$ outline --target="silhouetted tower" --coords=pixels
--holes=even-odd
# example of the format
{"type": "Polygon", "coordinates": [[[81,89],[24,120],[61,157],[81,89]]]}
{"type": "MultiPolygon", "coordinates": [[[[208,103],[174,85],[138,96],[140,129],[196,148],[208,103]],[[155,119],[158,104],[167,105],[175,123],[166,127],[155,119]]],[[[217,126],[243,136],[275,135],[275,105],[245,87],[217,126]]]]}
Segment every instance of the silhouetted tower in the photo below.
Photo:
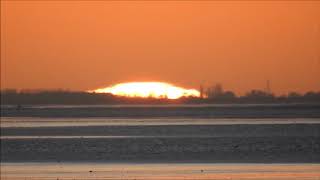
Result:
{"type": "Polygon", "coordinates": [[[204,88],[201,84],[200,86],[200,98],[203,99],[204,97],[204,88]]]}
{"type": "Polygon", "coordinates": [[[265,88],[266,93],[271,94],[270,82],[268,79],[266,82],[266,90],[265,88]]]}

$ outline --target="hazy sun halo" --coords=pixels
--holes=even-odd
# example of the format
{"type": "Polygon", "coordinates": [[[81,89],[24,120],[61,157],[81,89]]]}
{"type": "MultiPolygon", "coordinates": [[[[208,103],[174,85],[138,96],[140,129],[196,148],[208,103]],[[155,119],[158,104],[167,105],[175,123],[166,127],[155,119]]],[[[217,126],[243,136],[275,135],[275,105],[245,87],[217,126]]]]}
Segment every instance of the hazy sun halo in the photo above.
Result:
{"type": "Polygon", "coordinates": [[[88,92],[103,93],[110,93],[114,95],[130,97],[147,97],[160,98],[177,99],[181,97],[199,97],[201,93],[197,90],[193,89],[185,89],[181,87],[178,87],[168,83],[160,82],[130,82],[128,83],[123,83],[117,84],[113,86],[105,88],[102,88],[90,91],[88,92]]]}

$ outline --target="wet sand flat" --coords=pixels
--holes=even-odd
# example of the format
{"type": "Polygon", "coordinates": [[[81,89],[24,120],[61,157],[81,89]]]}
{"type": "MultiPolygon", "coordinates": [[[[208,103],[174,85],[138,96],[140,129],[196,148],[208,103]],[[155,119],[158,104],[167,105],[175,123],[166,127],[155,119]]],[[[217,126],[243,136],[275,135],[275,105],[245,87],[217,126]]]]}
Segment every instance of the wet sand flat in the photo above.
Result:
{"type": "Polygon", "coordinates": [[[117,180],[121,179],[136,180],[169,180],[196,179],[200,180],[217,179],[241,179],[245,180],[254,179],[294,179],[311,180],[320,179],[320,126],[318,118],[258,118],[210,119],[199,118],[191,119],[169,118],[162,119],[152,118],[126,118],[122,119],[112,118],[49,118],[1,117],[1,128],[1,179],[12,180],[28,179],[32,180],[61,179],[110,179],[117,180]]]}
{"type": "Polygon", "coordinates": [[[87,136],[138,136],[145,137],[149,136],[154,137],[224,137],[275,137],[279,136],[288,137],[320,137],[320,123],[313,124],[309,123],[305,124],[304,125],[301,120],[300,124],[226,124],[201,124],[189,125],[191,124],[168,125],[132,125],[128,126],[122,125],[112,125],[90,126],[61,126],[19,127],[1,127],[1,136],[51,136],[55,137],[60,136],[78,136],[82,137],[87,136]]]}
{"type": "Polygon", "coordinates": [[[120,164],[114,163],[107,164],[101,163],[1,163],[1,179],[6,180],[17,180],[21,179],[28,180],[52,180],[61,179],[70,180],[91,179],[134,180],[203,180],[215,180],[220,179],[224,180],[228,179],[257,180],[277,179],[286,180],[316,180],[320,178],[320,164],[191,164],[157,164],[153,163],[149,164],[129,163],[120,164]]]}
{"type": "Polygon", "coordinates": [[[319,137],[177,137],[163,138],[159,137],[145,138],[129,138],[126,137],[122,138],[37,138],[25,139],[21,138],[15,139],[1,139],[1,156],[2,162],[22,162],[26,161],[33,162],[84,162],[88,161],[99,162],[185,162],[238,163],[304,163],[309,162],[320,163],[320,141],[319,137]]]}
{"type": "Polygon", "coordinates": [[[233,163],[290,163],[320,162],[320,124],[238,124],[234,125],[159,125],[137,126],[94,126],[22,127],[1,127],[1,158],[2,162],[80,162],[92,161],[95,162],[201,162],[214,163],[218,162],[222,163],[226,162],[233,163]]]}

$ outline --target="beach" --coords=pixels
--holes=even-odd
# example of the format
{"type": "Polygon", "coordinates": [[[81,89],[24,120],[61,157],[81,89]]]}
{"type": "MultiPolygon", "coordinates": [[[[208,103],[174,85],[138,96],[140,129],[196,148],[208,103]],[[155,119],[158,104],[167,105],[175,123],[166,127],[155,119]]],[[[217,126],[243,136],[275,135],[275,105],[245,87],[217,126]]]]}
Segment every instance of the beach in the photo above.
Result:
{"type": "Polygon", "coordinates": [[[141,163],[108,163],[51,163],[3,163],[1,170],[1,179],[8,180],[17,180],[21,179],[36,180],[75,180],[73,179],[82,180],[167,180],[228,180],[232,179],[251,180],[268,180],[272,179],[289,180],[318,180],[320,176],[319,172],[320,168],[320,164],[207,164],[191,163],[185,164],[181,163],[177,164],[141,163]]]}
{"type": "MultiPolygon", "coordinates": [[[[211,113],[212,109],[207,107],[170,107],[174,109],[153,106],[154,112],[147,107],[134,107],[128,112],[137,113],[142,117],[137,117],[119,113],[123,111],[120,107],[58,107],[38,107],[27,110],[29,113],[45,115],[47,117],[35,116],[24,117],[24,113],[17,112],[1,118],[1,177],[8,180],[23,179],[164,179],[307,179],[318,179],[320,170],[320,119],[313,116],[318,116],[317,111],[310,110],[308,117],[286,117],[292,107],[283,107],[279,109],[272,106],[267,108],[269,118],[248,118],[246,112],[252,115],[251,106],[229,107],[217,107],[229,113],[234,109],[242,113],[240,117],[228,118],[228,113],[221,118],[215,117],[205,117],[196,115],[197,111],[191,111],[191,117],[178,117],[173,113],[187,114],[190,108],[198,108],[206,114],[211,113]],[[69,117],[60,117],[61,112],[79,112],[83,110],[87,115],[97,111],[103,112],[104,108],[108,112],[117,111],[117,117],[108,116],[102,117],[69,117]],[[159,116],[150,118],[156,111],[159,116]],[[50,116],[57,112],[59,116],[50,116]],[[166,108],[170,109],[169,116],[166,108]]],[[[308,112],[308,108],[304,107],[299,112],[308,112]]],[[[265,106],[261,107],[253,107],[254,111],[265,106]]],[[[10,109],[10,114],[15,110],[10,109]]]]}

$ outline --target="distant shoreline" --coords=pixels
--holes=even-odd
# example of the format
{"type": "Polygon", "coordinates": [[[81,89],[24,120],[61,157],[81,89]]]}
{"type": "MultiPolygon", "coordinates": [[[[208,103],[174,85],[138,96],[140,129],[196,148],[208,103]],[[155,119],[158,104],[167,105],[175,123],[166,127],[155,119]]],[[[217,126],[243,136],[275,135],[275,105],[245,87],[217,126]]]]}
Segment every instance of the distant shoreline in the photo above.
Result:
{"type": "Polygon", "coordinates": [[[304,94],[292,93],[285,95],[277,96],[273,94],[257,90],[253,90],[242,96],[238,96],[233,93],[228,91],[202,98],[198,97],[182,97],[178,99],[155,98],[151,97],[146,98],[136,97],[130,97],[116,96],[111,94],[105,93],[72,92],[66,91],[34,91],[21,92],[14,90],[1,90],[1,105],[14,105],[18,106],[23,105],[51,105],[55,104],[64,105],[117,105],[126,104],[131,105],[135,104],[146,105],[167,105],[178,104],[182,105],[189,104],[320,104],[320,92],[308,92],[304,94]]]}

